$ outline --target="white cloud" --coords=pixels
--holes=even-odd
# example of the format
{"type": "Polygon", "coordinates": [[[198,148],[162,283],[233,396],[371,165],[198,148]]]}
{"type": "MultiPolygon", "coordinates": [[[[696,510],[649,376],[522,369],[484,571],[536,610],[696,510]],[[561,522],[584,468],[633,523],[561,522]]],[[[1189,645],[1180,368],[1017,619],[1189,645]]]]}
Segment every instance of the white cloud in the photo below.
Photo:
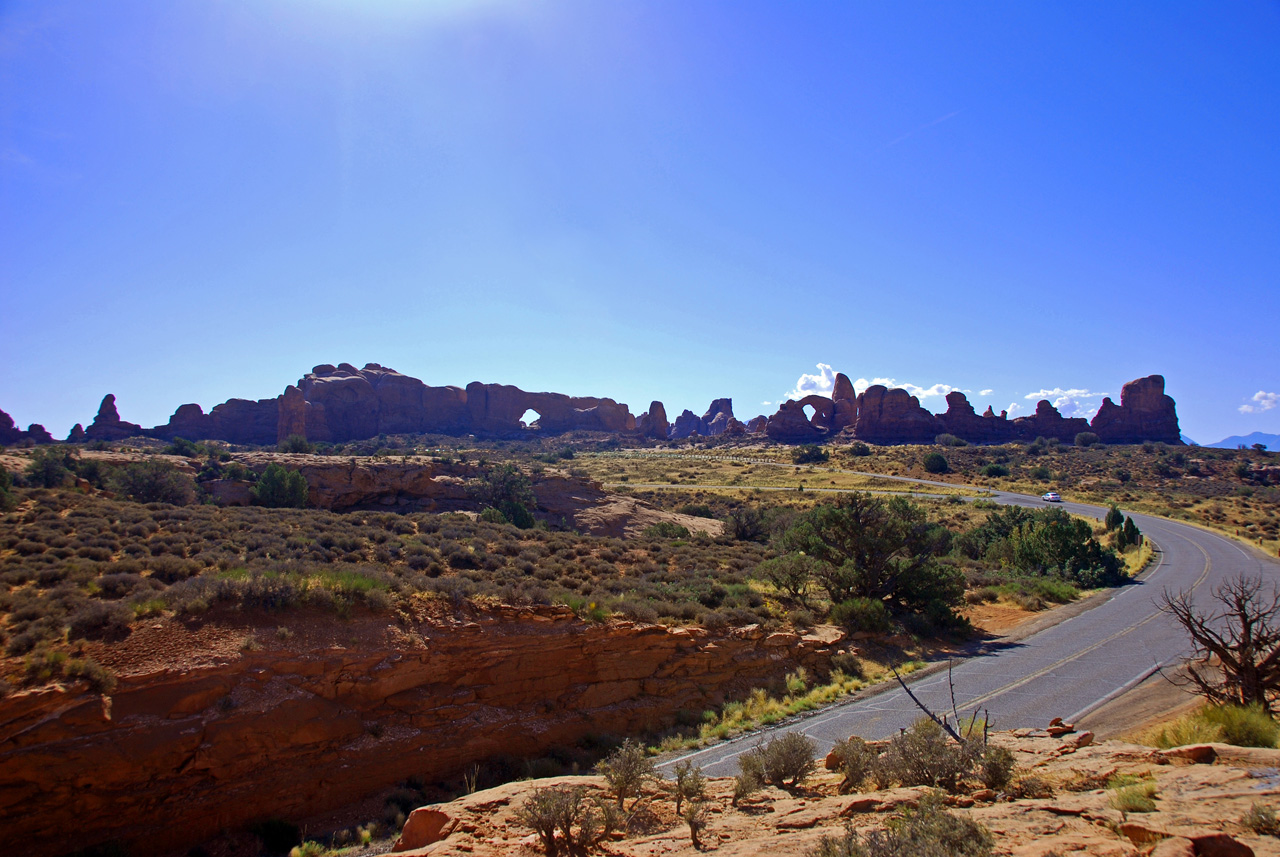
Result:
{"type": "Polygon", "coordinates": [[[1093,392],[1087,389],[1075,388],[1071,389],[1053,388],[1026,394],[1025,399],[1038,401],[1042,399],[1048,399],[1060,413],[1064,417],[1090,417],[1097,411],[1098,405],[1090,400],[1098,399],[1109,394],[1101,392],[1093,392]]]}
{"type": "Polygon", "coordinates": [[[1007,417],[1011,419],[1015,417],[1017,413],[1023,410],[1022,405],[1016,402],[1011,402],[1006,409],[1007,417]]]}
{"type": "Polygon", "coordinates": [[[995,391],[991,389],[985,389],[980,391],[979,392],[979,396],[986,397],[991,396],[995,391]]]}
{"type": "MultiPolygon", "coordinates": [[[[922,400],[935,397],[940,398],[953,391],[959,391],[967,394],[972,391],[943,383],[937,383],[924,387],[906,382],[900,382],[892,378],[879,377],[871,379],[860,378],[852,382],[856,393],[864,392],[871,385],[881,385],[891,388],[901,388],[922,400]]],[[[802,374],[797,381],[794,389],[784,395],[786,399],[797,400],[810,395],[820,395],[830,397],[833,392],[836,373],[829,364],[819,363],[815,365],[819,372],[802,374]]],[[[983,390],[982,395],[990,395],[993,390],[983,390]]],[[[769,401],[761,404],[770,405],[769,401]]]]}
{"type": "Polygon", "coordinates": [[[784,396],[789,399],[798,400],[810,395],[817,395],[830,396],[833,390],[836,373],[829,364],[819,363],[815,365],[819,371],[815,374],[802,374],[797,381],[795,388],[784,396]]]}
{"type": "Polygon", "coordinates": [[[1251,400],[1254,404],[1246,404],[1239,407],[1240,413],[1261,413],[1272,409],[1280,405],[1280,393],[1270,392],[1265,392],[1260,390],[1253,396],[1251,400]]]}
{"type": "Polygon", "coordinates": [[[871,379],[860,378],[853,382],[853,386],[859,393],[865,391],[867,387],[874,385],[881,385],[891,388],[901,388],[906,390],[912,395],[922,399],[933,397],[943,397],[953,391],[968,393],[972,391],[941,383],[936,383],[928,387],[924,387],[906,382],[899,382],[893,378],[880,378],[871,379]]]}

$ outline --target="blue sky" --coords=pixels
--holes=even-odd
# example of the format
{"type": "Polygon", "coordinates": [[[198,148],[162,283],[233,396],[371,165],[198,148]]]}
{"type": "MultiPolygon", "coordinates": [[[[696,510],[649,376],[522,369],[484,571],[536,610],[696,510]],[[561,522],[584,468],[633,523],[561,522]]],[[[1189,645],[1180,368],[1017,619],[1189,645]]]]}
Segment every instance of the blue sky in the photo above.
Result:
{"type": "Polygon", "coordinates": [[[124,418],[153,426],[183,403],[274,396],[318,362],[379,362],[438,385],[486,381],[627,401],[637,415],[656,397],[675,413],[729,395],[745,419],[835,372],[913,385],[936,412],[946,388],[966,389],[977,407],[1032,409],[1042,394],[1086,415],[1130,378],[1163,372],[1186,434],[1203,442],[1257,430],[1280,433],[1280,98],[1280,6],[1273,2],[1183,3],[582,2],[263,0],[256,2],[9,2],[0,11],[0,409],[62,435],[114,391],[124,418]]]}

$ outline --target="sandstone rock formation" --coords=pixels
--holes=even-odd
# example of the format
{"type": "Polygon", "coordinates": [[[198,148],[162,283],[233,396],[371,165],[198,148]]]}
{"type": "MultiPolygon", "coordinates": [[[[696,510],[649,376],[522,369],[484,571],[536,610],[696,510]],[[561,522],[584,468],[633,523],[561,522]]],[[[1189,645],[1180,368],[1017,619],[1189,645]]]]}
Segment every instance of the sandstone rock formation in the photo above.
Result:
{"type": "MultiPolygon", "coordinates": [[[[149,430],[120,420],[113,395],[105,397],[96,419],[82,435],[85,440],[117,440],[141,434],[159,438],[218,439],[233,443],[270,445],[296,434],[311,440],[339,443],[393,433],[470,433],[498,437],[519,437],[531,430],[551,434],[582,430],[627,434],[635,432],[658,439],[764,431],[773,439],[788,442],[813,442],[834,434],[876,443],[928,443],[944,431],[975,443],[999,443],[1049,437],[1070,443],[1079,432],[1092,430],[1108,443],[1132,443],[1148,440],[1181,443],[1175,403],[1164,391],[1164,377],[1155,374],[1124,385],[1119,406],[1107,398],[1092,421],[1063,417],[1048,400],[1039,402],[1034,415],[1009,420],[1004,412],[997,417],[989,406],[980,418],[961,391],[948,394],[946,413],[934,415],[906,390],[873,385],[858,396],[845,373],[836,374],[831,398],[815,395],[783,404],[772,418],[759,417],[744,425],[733,416],[731,398],[715,399],[701,418],[687,409],[669,425],[663,403],[655,401],[638,424],[626,405],[612,399],[527,392],[515,386],[474,382],[465,387],[434,387],[373,362],[360,369],[344,364],[318,366],[278,397],[258,400],[231,399],[206,414],[198,404],[181,405],[166,424],[149,430]],[[530,410],[537,416],[529,426],[522,420],[530,410]]],[[[21,434],[7,417],[7,426],[0,421],[0,442],[16,442],[23,438],[49,443],[48,433],[36,426],[21,434]]]]}
{"type": "Polygon", "coordinates": [[[637,420],[637,430],[642,436],[656,439],[665,440],[669,437],[671,429],[667,419],[665,408],[662,402],[654,400],[651,404],[649,410],[637,420]]]}
{"type": "MultiPolygon", "coordinates": [[[[992,743],[1013,753],[1021,771],[1033,772],[1046,791],[1017,799],[983,788],[944,797],[948,813],[981,823],[994,838],[992,853],[1017,857],[1143,857],[1248,857],[1280,854],[1275,838],[1253,832],[1237,821],[1256,803],[1272,804],[1275,790],[1266,763],[1180,766],[1162,764],[1159,753],[1145,747],[1114,741],[1093,745],[1044,737],[1019,737],[1021,731],[991,733],[992,743]],[[1109,805],[1113,791],[1095,787],[1115,773],[1150,781],[1158,794],[1155,811],[1124,814],[1109,805]]],[[[823,836],[841,840],[847,828],[861,835],[890,826],[904,810],[917,807],[930,790],[924,787],[887,788],[840,794],[842,774],[827,768],[808,778],[801,792],[766,787],[735,805],[733,777],[709,777],[706,786],[707,818],[701,846],[716,854],[797,857],[815,853],[823,836]]],[[[564,776],[535,781],[512,782],[415,811],[424,814],[411,833],[429,832],[435,843],[428,849],[406,852],[406,857],[505,857],[520,850],[534,852],[533,836],[515,818],[517,810],[536,788],[582,789],[593,798],[606,800],[611,792],[602,776],[564,776]]],[[[655,783],[642,789],[641,800],[651,820],[643,834],[623,836],[608,843],[608,852],[616,857],[698,857],[706,852],[691,843],[687,825],[676,814],[673,800],[655,783]]],[[[896,852],[896,857],[965,852],[955,845],[951,848],[925,846],[896,852]]],[[[1278,751],[1265,749],[1274,764],[1278,751]]]]}
{"type": "Polygon", "coordinates": [[[854,427],[856,437],[862,440],[878,443],[931,443],[939,432],[938,423],[933,414],[922,407],[916,397],[901,388],[889,389],[882,385],[872,385],[857,397],[857,418],[854,427]]]}
{"type": "Polygon", "coordinates": [[[1120,406],[1115,405],[1109,397],[1104,399],[1098,412],[1089,425],[1104,443],[1137,443],[1147,440],[1160,441],[1171,444],[1181,444],[1181,436],[1174,399],[1164,394],[1165,380],[1162,375],[1152,375],[1126,383],[1122,388],[1120,406]]]}
{"type": "Polygon", "coordinates": [[[122,421],[118,413],[115,403],[115,395],[107,394],[103,399],[97,414],[91,425],[85,431],[86,438],[90,440],[114,441],[141,435],[143,431],[139,425],[122,421]]]}
{"type": "Polygon", "coordinates": [[[839,431],[855,425],[857,416],[857,398],[855,389],[847,375],[837,372],[833,387],[832,400],[834,409],[831,420],[831,431],[839,431]]]}
{"type": "Polygon", "coordinates": [[[0,445],[45,444],[55,442],[48,431],[41,424],[30,424],[25,431],[17,428],[11,416],[0,409],[0,445]]]}
{"type": "MultiPolygon", "coordinates": [[[[216,615],[186,624],[172,620],[146,624],[131,635],[129,645],[150,646],[175,637],[236,640],[253,633],[262,647],[257,651],[219,650],[189,669],[170,671],[161,656],[150,671],[122,676],[110,699],[86,692],[83,684],[18,693],[0,699],[0,808],[5,818],[4,838],[32,857],[51,857],[116,839],[136,856],[184,849],[215,832],[270,817],[299,818],[346,804],[412,775],[441,781],[490,756],[533,757],[553,747],[570,745],[590,733],[633,734],[674,720],[680,710],[699,711],[774,680],[802,665],[815,674],[824,668],[843,634],[827,626],[804,636],[749,627],[725,633],[622,622],[586,624],[565,607],[497,608],[448,619],[408,616],[397,622],[384,615],[310,616],[293,641],[279,639],[280,613],[227,616],[230,626],[220,632],[216,615]]],[[[94,648],[93,656],[110,666],[110,652],[94,648]]]]}
{"type": "Polygon", "coordinates": [[[138,434],[161,438],[216,439],[241,444],[272,445],[294,434],[312,441],[343,443],[384,434],[439,433],[450,434],[469,433],[505,437],[522,435],[530,428],[521,420],[528,410],[539,414],[532,427],[545,434],[579,430],[627,433],[636,431],[636,422],[626,405],[609,398],[573,397],[556,393],[531,393],[509,385],[473,383],[465,388],[428,386],[419,380],[372,362],[359,369],[348,363],[319,365],[276,398],[257,400],[232,399],[213,408],[207,415],[198,404],[181,405],[165,425],[148,430],[120,420],[111,395],[87,433],[89,439],[117,440],[138,434]]]}
{"type": "Polygon", "coordinates": [[[1065,419],[1049,400],[1040,400],[1033,415],[1010,420],[1004,410],[997,416],[990,406],[979,417],[963,392],[954,390],[946,396],[947,411],[934,415],[906,390],[874,385],[855,397],[848,377],[841,372],[836,375],[832,398],[812,395],[796,402],[784,402],[765,427],[770,437],[783,442],[813,442],[831,433],[843,432],[843,436],[880,444],[931,443],[939,434],[948,433],[973,443],[1002,443],[1046,437],[1069,443],[1081,432],[1093,430],[1106,443],[1134,443],[1153,439],[1172,444],[1181,443],[1174,400],[1164,394],[1164,377],[1155,375],[1125,384],[1118,407],[1107,397],[1092,422],[1076,417],[1065,419]],[[800,409],[807,405],[815,410],[811,418],[800,409]]]}
{"type": "Polygon", "coordinates": [[[777,413],[768,419],[764,430],[771,439],[788,443],[804,443],[817,441],[826,437],[826,432],[811,423],[799,401],[785,401],[781,405],[777,413]]]}
{"type": "Polygon", "coordinates": [[[725,432],[730,421],[734,419],[732,408],[732,400],[728,398],[714,399],[700,421],[699,434],[706,437],[717,436],[725,432]]]}
{"type": "Polygon", "coordinates": [[[699,434],[702,426],[700,418],[690,410],[685,408],[672,424],[670,438],[675,439],[680,439],[699,434]]]}

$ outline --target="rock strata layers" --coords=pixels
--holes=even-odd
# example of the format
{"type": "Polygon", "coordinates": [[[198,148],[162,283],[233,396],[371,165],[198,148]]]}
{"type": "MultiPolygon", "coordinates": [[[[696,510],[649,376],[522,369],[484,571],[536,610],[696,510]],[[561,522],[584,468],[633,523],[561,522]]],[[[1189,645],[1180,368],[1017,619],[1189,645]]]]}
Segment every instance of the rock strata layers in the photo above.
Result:
{"type": "Polygon", "coordinates": [[[0,813],[5,817],[5,841],[21,842],[23,854],[45,857],[117,840],[140,856],[188,846],[219,831],[271,817],[298,818],[344,805],[410,776],[441,781],[488,757],[530,757],[603,731],[624,735],[674,721],[677,712],[714,706],[802,665],[816,672],[825,666],[842,634],[829,626],[808,634],[770,633],[753,626],[725,633],[631,623],[583,623],[563,607],[503,608],[428,622],[383,616],[307,617],[304,640],[285,645],[274,632],[282,616],[242,617],[235,634],[256,633],[263,647],[186,670],[122,677],[111,698],[88,694],[82,685],[15,694],[0,701],[0,813]]]}

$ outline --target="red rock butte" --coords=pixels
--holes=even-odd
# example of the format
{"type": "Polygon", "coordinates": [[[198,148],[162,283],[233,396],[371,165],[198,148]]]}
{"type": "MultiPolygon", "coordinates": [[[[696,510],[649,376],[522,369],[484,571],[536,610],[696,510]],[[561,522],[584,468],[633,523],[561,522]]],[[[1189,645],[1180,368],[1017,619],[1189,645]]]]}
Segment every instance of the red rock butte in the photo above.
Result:
{"type": "MultiPolygon", "coordinates": [[[[784,403],[772,417],[758,416],[745,423],[734,416],[731,398],[716,399],[701,417],[686,409],[670,423],[663,402],[655,401],[637,419],[625,404],[608,398],[525,391],[515,386],[473,382],[464,387],[431,385],[372,362],[359,369],[345,363],[319,365],[277,397],[257,400],[231,399],[205,412],[199,404],[182,404],[166,424],[149,429],[120,419],[114,395],[107,394],[88,430],[76,425],[67,441],[113,441],[138,436],[270,445],[295,435],[317,442],[340,443],[388,434],[467,434],[505,438],[586,430],[662,439],[760,434],[787,444],[859,440],[879,444],[932,443],[939,434],[950,434],[972,443],[991,444],[1049,438],[1070,442],[1081,432],[1094,432],[1102,443],[1181,442],[1175,401],[1164,393],[1164,376],[1152,375],[1124,384],[1119,405],[1107,397],[1092,420],[1063,417],[1048,400],[1040,400],[1033,415],[1014,419],[990,409],[979,416],[962,391],[948,393],[945,413],[928,412],[908,390],[872,385],[858,395],[846,374],[837,374],[831,396],[812,395],[784,403]],[[538,415],[530,425],[522,420],[530,410],[538,415]]],[[[39,424],[22,431],[0,410],[0,443],[50,443],[53,438],[39,424]]]]}

